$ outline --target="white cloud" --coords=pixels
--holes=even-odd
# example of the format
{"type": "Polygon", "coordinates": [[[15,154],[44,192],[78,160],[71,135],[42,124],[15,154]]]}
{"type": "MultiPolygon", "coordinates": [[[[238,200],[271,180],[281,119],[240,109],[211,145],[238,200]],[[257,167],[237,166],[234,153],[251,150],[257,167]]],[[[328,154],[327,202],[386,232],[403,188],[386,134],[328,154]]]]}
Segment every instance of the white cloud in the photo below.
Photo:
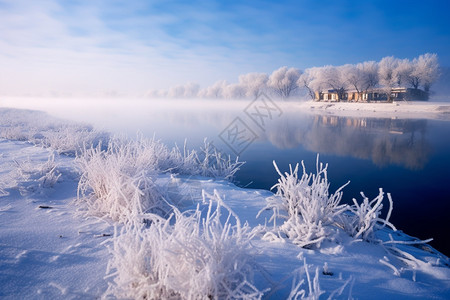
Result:
{"type": "MultiPolygon", "coordinates": [[[[217,42],[207,43],[207,39],[213,37],[216,32],[200,22],[196,23],[188,22],[191,28],[185,28],[181,37],[171,31],[170,25],[183,26],[175,18],[174,14],[149,11],[141,15],[132,12],[120,12],[121,7],[109,6],[96,6],[91,3],[83,6],[65,7],[55,1],[43,1],[9,1],[0,8],[0,80],[0,93],[43,93],[50,90],[65,91],[72,93],[92,93],[101,90],[115,90],[126,93],[135,92],[140,93],[152,88],[165,88],[178,82],[195,81],[207,84],[218,79],[235,76],[242,72],[242,67],[252,69],[252,61],[258,60],[261,55],[245,49],[240,50],[236,48],[230,51],[232,32],[240,29],[230,28],[229,36],[222,38],[217,42]]],[[[185,19],[200,18],[199,14],[194,15],[195,9],[191,8],[182,14],[185,19]]],[[[203,14],[203,18],[210,19],[214,18],[214,12],[203,14]]],[[[127,6],[127,10],[136,9],[127,6]]]]}

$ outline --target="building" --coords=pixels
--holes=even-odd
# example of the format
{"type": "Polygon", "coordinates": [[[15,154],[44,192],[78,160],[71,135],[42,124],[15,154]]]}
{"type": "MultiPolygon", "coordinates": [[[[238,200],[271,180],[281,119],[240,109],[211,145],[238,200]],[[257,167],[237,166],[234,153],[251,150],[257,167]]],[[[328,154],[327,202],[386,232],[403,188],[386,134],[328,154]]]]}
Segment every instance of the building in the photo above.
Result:
{"type": "Polygon", "coordinates": [[[343,101],[366,102],[373,102],[378,101],[385,102],[389,100],[392,101],[398,101],[402,100],[407,101],[428,101],[428,93],[420,89],[407,88],[404,87],[394,88],[391,91],[390,100],[385,89],[374,89],[369,91],[359,92],[355,91],[357,90],[339,91],[334,89],[328,90],[324,92],[315,92],[315,101],[343,101]]]}

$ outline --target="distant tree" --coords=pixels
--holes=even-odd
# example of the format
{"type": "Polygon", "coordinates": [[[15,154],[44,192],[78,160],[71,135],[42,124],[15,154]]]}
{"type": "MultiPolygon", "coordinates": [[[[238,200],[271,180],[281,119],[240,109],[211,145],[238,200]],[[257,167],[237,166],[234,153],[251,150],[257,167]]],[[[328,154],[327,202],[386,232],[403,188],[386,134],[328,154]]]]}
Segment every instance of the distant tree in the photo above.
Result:
{"type": "Polygon", "coordinates": [[[378,68],[379,81],[383,89],[386,93],[390,103],[392,101],[391,97],[392,89],[398,86],[399,79],[397,69],[398,64],[398,60],[392,56],[388,56],[390,57],[385,57],[378,63],[379,69],[378,68]]]}
{"type": "Polygon", "coordinates": [[[437,55],[435,54],[425,53],[427,54],[421,55],[417,58],[415,58],[411,61],[407,59],[397,60],[397,64],[395,70],[397,76],[398,86],[406,86],[408,85],[417,90],[421,86],[423,86],[424,90],[428,92],[431,85],[438,77],[439,73],[439,68],[437,55]]]}
{"type": "Polygon", "coordinates": [[[223,92],[224,98],[233,99],[240,99],[245,97],[245,89],[242,85],[238,84],[230,84],[225,87],[223,92]]]}
{"type": "Polygon", "coordinates": [[[420,83],[423,87],[426,92],[429,92],[431,85],[438,79],[439,75],[439,67],[438,58],[437,54],[426,53],[426,54],[420,56],[416,59],[414,59],[414,73],[417,73],[419,78],[420,83]]]}
{"type": "Polygon", "coordinates": [[[378,85],[379,81],[378,70],[378,66],[377,62],[373,61],[367,61],[362,63],[358,63],[356,67],[362,71],[363,80],[362,91],[366,92],[374,88],[378,85]]]}
{"type": "Polygon", "coordinates": [[[176,85],[178,86],[171,87],[168,92],[167,95],[167,97],[172,98],[180,98],[184,97],[185,90],[184,86],[180,85],[176,85]]]}
{"type": "Polygon", "coordinates": [[[297,85],[301,88],[306,88],[311,99],[315,99],[315,90],[312,88],[311,83],[313,79],[313,77],[310,71],[310,69],[306,69],[300,76],[297,82],[297,85]]]}
{"type": "Polygon", "coordinates": [[[259,96],[267,87],[268,77],[268,75],[264,73],[247,73],[249,74],[240,75],[239,78],[239,83],[245,90],[245,96],[251,98],[255,98],[259,96]]]}
{"type": "Polygon", "coordinates": [[[154,89],[156,90],[151,90],[146,93],[145,96],[149,98],[162,98],[166,97],[167,93],[167,91],[163,90],[158,90],[154,89]]]}
{"type": "Polygon", "coordinates": [[[411,61],[408,59],[397,59],[397,64],[395,70],[395,72],[397,76],[397,85],[400,87],[404,87],[409,84],[411,84],[411,81],[410,81],[413,69],[413,65],[411,61]]]}
{"type": "Polygon", "coordinates": [[[322,77],[325,83],[335,91],[338,95],[338,101],[344,98],[344,94],[348,89],[349,85],[346,77],[347,73],[351,68],[351,65],[337,66],[339,67],[331,66],[326,66],[322,68],[322,77]]]}
{"type": "Polygon", "coordinates": [[[219,80],[212,85],[199,91],[198,96],[204,98],[223,98],[223,93],[228,83],[224,80],[219,80]]]}
{"type": "Polygon", "coordinates": [[[294,68],[289,68],[285,66],[274,71],[270,76],[267,83],[267,86],[275,91],[276,94],[283,98],[288,98],[294,90],[295,91],[298,87],[297,82],[301,74],[299,70],[294,68]]]}
{"type": "Polygon", "coordinates": [[[324,85],[322,79],[321,81],[320,75],[321,69],[317,67],[312,67],[314,68],[309,68],[307,69],[302,73],[297,81],[297,85],[301,88],[306,88],[311,99],[315,99],[315,92],[321,92],[324,85]]]}
{"type": "Polygon", "coordinates": [[[421,83],[422,77],[419,70],[418,69],[416,63],[416,59],[414,59],[410,67],[410,71],[407,75],[406,79],[410,86],[414,88],[414,89],[418,89],[421,83]]]}
{"type": "Polygon", "coordinates": [[[198,96],[198,93],[200,89],[200,86],[196,83],[188,82],[190,83],[185,84],[184,87],[184,95],[182,95],[186,98],[194,98],[198,96]]]}
{"type": "Polygon", "coordinates": [[[346,79],[349,85],[356,90],[358,99],[355,100],[359,100],[360,95],[363,90],[366,83],[366,80],[364,70],[356,65],[351,65],[351,67],[348,67],[346,74],[345,72],[346,79]]]}

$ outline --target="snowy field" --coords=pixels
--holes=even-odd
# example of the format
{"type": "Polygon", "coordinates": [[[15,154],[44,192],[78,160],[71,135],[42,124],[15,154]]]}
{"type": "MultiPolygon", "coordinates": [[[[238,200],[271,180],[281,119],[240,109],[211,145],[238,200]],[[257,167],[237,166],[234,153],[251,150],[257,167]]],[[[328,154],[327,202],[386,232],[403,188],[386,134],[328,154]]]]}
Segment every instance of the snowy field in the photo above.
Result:
{"type": "Polygon", "coordinates": [[[89,126],[57,120],[38,112],[0,108],[0,299],[69,299],[124,298],[207,299],[214,298],[273,299],[448,299],[450,295],[450,260],[425,243],[394,229],[389,222],[389,214],[381,214],[382,205],[390,207],[391,196],[382,192],[374,199],[358,198],[352,206],[341,204],[341,191],[329,191],[325,166],[318,165],[316,170],[293,169],[287,174],[282,174],[273,192],[239,188],[231,182],[241,163],[228,159],[206,145],[201,150],[173,149],[155,140],[136,139],[132,141],[110,137],[107,133],[97,132],[89,126]]]}

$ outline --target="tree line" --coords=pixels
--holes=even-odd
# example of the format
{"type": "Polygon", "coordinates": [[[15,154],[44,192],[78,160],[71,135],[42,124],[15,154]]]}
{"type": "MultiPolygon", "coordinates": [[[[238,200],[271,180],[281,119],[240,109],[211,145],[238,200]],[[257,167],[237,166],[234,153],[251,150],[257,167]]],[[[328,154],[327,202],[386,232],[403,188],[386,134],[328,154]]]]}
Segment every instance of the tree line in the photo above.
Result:
{"type": "Polygon", "coordinates": [[[376,89],[384,90],[388,95],[395,87],[407,87],[415,89],[422,89],[426,92],[430,91],[431,86],[439,76],[439,69],[438,58],[436,54],[427,53],[412,59],[401,59],[391,56],[385,57],[378,61],[368,61],[356,64],[347,64],[339,66],[329,65],[321,67],[314,67],[303,70],[291,67],[284,66],[274,71],[270,74],[256,72],[240,75],[237,83],[229,83],[224,80],[219,80],[212,85],[201,89],[199,84],[189,83],[172,87],[167,90],[152,90],[147,93],[147,97],[188,98],[216,98],[231,99],[254,98],[263,92],[283,98],[288,98],[299,94],[303,89],[313,100],[316,93],[333,90],[340,94],[350,90],[356,91],[358,95],[376,89]]]}

